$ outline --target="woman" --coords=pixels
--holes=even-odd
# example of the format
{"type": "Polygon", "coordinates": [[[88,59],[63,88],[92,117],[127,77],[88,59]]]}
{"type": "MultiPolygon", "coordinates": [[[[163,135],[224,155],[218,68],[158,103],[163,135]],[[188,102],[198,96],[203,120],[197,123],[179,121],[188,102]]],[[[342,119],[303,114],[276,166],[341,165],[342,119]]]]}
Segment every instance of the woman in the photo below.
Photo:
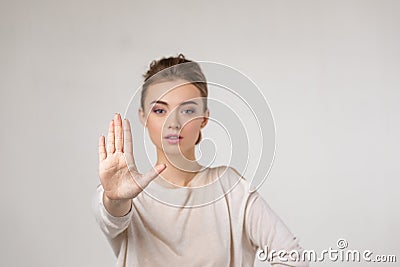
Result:
{"type": "Polygon", "coordinates": [[[147,129],[157,151],[157,165],[145,174],[139,173],[136,167],[133,152],[131,128],[128,119],[123,119],[117,112],[109,125],[107,144],[104,136],[99,137],[99,174],[101,183],[97,188],[95,212],[96,219],[118,258],[116,266],[253,266],[257,250],[267,248],[266,254],[272,251],[285,251],[291,254],[277,254],[266,259],[274,266],[308,266],[307,262],[293,259],[293,253],[302,251],[297,239],[257,192],[249,193],[250,183],[233,168],[228,166],[208,167],[201,166],[195,159],[195,146],[201,141],[201,129],[206,126],[209,116],[207,101],[208,92],[206,80],[198,64],[185,58],[182,54],[176,57],[163,58],[152,62],[146,74],[142,91],[139,112],[140,121],[147,129]],[[168,201],[160,201],[147,192],[151,187],[168,201]]]}

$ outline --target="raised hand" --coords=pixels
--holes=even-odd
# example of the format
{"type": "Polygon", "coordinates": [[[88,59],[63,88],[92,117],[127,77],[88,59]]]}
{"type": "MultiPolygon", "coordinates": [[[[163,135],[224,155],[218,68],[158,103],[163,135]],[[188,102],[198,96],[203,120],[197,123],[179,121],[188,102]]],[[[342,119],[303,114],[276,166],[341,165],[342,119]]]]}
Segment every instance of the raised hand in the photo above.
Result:
{"type": "Polygon", "coordinates": [[[104,194],[110,201],[127,200],[135,197],[160,173],[167,168],[165,164],[158,165],[154,168],[145,174],[140,174],[137,169],[134,159],[132,137],[130,123],[128,119],[124,119],[123,126],[120,113],[116,113],[113,119],[109,124],[109,127],[107,139],[107,146],[105,143],[105,138],[102,134],[99,139],[99,174],[102,185],[104,189],[104,194]]]}

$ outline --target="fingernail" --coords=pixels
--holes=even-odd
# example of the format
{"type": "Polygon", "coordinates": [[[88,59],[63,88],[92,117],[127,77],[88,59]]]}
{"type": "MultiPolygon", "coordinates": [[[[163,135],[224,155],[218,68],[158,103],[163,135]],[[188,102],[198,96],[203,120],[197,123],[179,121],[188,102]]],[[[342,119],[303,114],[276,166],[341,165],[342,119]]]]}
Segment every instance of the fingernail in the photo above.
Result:
{"type": "Polygon", "coordinates": [[[165,164],[161,164],[157,166],[157,171],[159,172],[165,168],[167,166],[165,164]]]}

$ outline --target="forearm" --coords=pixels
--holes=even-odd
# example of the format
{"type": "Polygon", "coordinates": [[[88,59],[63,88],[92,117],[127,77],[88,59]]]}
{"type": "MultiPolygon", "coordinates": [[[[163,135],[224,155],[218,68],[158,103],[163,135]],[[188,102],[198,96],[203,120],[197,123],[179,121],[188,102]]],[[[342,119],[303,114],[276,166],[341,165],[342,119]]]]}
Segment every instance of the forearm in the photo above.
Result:
{"type": "Polygon", "coordinates": [[[121,217],[127,214],[128,214],[132,207],[132,199],[122,200],[112,200],[107,197],[106,194],[103,194],[103,202],[104,206],[109,213],[113,216],[117,217],[121,217]]]}
{"type": "Polygon", "coordinates": [[[118,203],[114,203],[110,205],[111,207],[106,208],[104,201],[108,203],[108,199],[104,196],[104,192],[103,188],[101,184],[97,186],[96,193],[93,199],[93,209],[96,220],[100,227],[100,228],[105,234],[109,240],[114,240],[120,234],[129,226],[133,212],[134,208],[132,204],[131,210],[129,210],[130,207],[126,208],[122,208],[123,206],[123,202],[118,203]],[[121,216],[115,216],[112,214],[118,215],[118,210],[121,216]],[[107,209],[115,213],[111,214],[107,209]]]}

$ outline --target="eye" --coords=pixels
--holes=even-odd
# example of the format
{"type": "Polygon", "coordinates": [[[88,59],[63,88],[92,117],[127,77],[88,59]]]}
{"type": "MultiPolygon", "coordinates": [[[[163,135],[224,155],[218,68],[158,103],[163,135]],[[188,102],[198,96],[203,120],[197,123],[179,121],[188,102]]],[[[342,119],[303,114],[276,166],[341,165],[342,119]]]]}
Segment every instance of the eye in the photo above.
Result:
{"type": "Polygon", "coordinates": [[[185,109],[187,110],[183,110],[182,112],[188,114],[192,114],[196,111],[192,109],[185,109]]]}
{"type": "Polygon", "coordinates": [[[161,114],[164,110],[159,108],[155,108],[154,110],[153,108],[153,112],[157,114],[161,114]]]}

